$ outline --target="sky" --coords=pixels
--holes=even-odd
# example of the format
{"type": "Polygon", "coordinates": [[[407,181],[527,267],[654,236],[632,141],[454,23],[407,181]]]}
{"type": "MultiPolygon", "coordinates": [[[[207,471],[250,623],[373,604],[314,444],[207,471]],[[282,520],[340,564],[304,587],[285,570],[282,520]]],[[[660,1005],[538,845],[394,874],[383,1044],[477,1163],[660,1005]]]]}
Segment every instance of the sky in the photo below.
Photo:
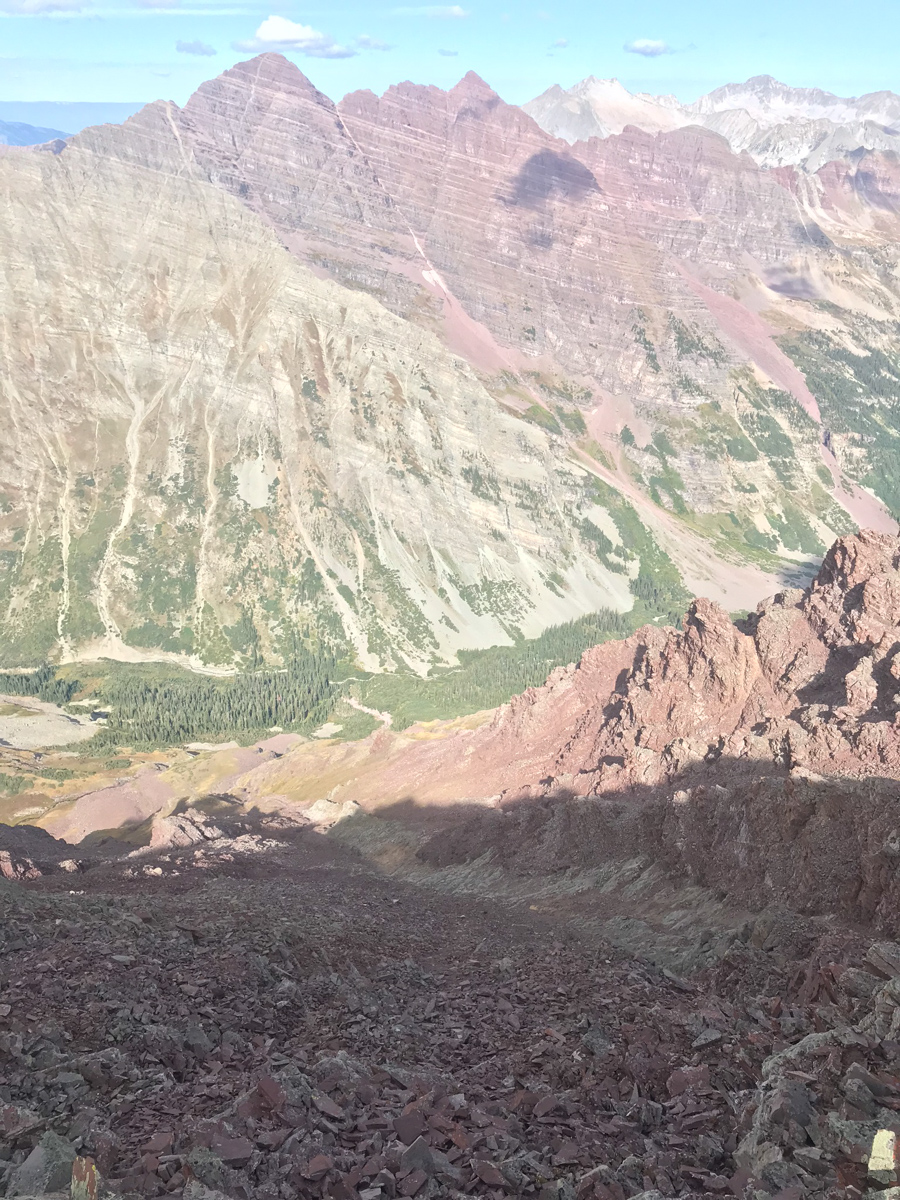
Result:
{"type": "Polygon", "coordinates": [[[477,71],[507,102],[524,103],[555,82],[567,87],[588,75],[619,78],[629,89],[672,94],[686,102],[724,83],[766,73],[794,86],[817,86],[847,96],[880,89],[900,90],[900,0],[749,0],[633,0],[626,4],[597,0],[464,0],[458,5],[395,4],[373,0],[283,0],[0,0],[0,101],[110,101],[136,104],[162,98],[182,103],[202,81],[263,49],[279,50],[295,61],[319,88],[334,99],[362,87],[379,93],[401,79],[450,87],[469,70],[477,71]]]}

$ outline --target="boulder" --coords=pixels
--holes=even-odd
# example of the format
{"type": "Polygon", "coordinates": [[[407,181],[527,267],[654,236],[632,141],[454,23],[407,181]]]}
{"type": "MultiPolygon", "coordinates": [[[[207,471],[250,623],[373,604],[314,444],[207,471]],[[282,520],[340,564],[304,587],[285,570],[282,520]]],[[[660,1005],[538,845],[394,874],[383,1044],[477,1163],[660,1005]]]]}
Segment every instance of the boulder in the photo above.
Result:
{"type": "Polygon", "coordinates": [[[71,1181],[73,1164],[77,1156],[75,1148],[69,1141],[48,1130],[42,1137],[26,1159],[12,1172],[7,1188],[7,1197],[24,1197],[56,1192],[68,1189],[71,1181]]]}

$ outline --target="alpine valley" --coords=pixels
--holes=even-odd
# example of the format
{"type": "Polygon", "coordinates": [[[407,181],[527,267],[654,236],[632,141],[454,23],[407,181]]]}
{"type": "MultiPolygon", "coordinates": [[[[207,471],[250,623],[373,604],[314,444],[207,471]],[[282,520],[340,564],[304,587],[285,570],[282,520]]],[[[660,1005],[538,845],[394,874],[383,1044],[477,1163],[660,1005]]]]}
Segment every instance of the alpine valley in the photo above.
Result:
{"type": "Polygon", "coordinates": [[[118,124],[0,149],[0,1013],[0,1198],[34,1200],[899,1200],[900,1186],[900,166],[900,98],[886,93],[849,100],[753,78],[686,106],[593,79],[516,108],[471,73],[448,92],[408,83],[331,102],[285,57],[266,53],[201,86],[183,107],[157,101],[118,124]]]}
{"type": "Polygon", "coordinates": [[[623,637],[649,619],[680,614],[692,594],[744,612],[786,584],[805,584],[833,540],[862,526],[892,534],[900,508],[900,167],[892,134],[868,135],[900,113],[900,100],[887,94],[851,102],[758,80],[711,94],[690,110],[592,81],[515,108],[472,73],[449,92],[408,83],[331,102],[285,57],[265,53],[202,85],[184,107],[156,101],[129,119],[30,147],[0,147],[0,403],[6,436],[0,449],[0,657],[7,668],[95,659],[165,660],[226,673],[322,651],[369,673],[442,671],[468,652],[526,645],[557,625],[574,631],[560,662],[571,661],[604,630],[623,637]],[[834,126],[814,154],[789,151],[812,122],[834,126]]]}

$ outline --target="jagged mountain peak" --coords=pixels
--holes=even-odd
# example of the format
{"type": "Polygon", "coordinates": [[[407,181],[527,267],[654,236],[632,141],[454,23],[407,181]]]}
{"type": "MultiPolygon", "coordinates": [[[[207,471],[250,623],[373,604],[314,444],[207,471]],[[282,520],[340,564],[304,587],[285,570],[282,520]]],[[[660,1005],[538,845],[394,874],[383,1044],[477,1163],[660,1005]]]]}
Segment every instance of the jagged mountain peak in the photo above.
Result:
{"type": "Polygon", "coordinates": [[[463,97],[467,99],[476,99],[482,101],[499,101],[500,97],[483,78],[473,71],[469,71],[451,90],[450,94],[456,97],[463,97]]]}
{"type": "Polygon", "coordinates": [[[900,96],[885,91],[847,100],[816,88],[794,88],[768,75],[757,75],[745,82],[721,86],[690,105],[681,104],[676,97],[629,93],[618,80],[602,80],[590,75],[569,89],[551,88],[523,107],[544,130],[571,143],[616,134],[629,124],[653,134],[690,125],[702,125],[723,136],[737,154],[746,151],[763,167],[799,165],[810,171],[859,149],[900,151],[900,96]]]}
{"type": "Polygon", "coordinates": [[[239,62],[213,79],[201,84],[188,102],[188,108],[194,98],[213,90],[218,90],[230,84],[242,87],[250,83],[255,88],[261,87],[268,91],[282,92],[289,97],[301,97],[314,102],[327,109],[334,110],[335,104],[325,93],[321,92],[294,62],[277,52],[265,52],[250,59],[239,62]]]}

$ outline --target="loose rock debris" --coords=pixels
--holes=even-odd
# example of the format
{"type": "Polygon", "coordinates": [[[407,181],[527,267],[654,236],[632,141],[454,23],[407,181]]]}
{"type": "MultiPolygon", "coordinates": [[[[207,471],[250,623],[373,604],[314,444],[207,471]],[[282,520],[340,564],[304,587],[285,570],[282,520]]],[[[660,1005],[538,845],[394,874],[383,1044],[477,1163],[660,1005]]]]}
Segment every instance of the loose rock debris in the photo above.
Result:
{"type": "Polygon", "coordinates": [[[201,1200],[285,1200],[527,1196],[547,1200],[622,1200],[704,1196],[770,1198],[890,1196],[897,1182],[893,1147],[900,1124],[900,946],[806,930],[813,952],[799,963],[791,937],[780,944],[772,914],[765,916],[766,951],[748,933],[716,967],[686,981],[626,956],[530,909],[441,896],[384,878],[318,837],[281,845],[277,867],[233,852],[199,870],[190,847],[157,859],[161,874],[135,877],[127,856],[81,871],[4,884],[0,897],[0,1193],[10,1197],[66,1193],[93,1199],[94,1193],[201,1200]]]}

